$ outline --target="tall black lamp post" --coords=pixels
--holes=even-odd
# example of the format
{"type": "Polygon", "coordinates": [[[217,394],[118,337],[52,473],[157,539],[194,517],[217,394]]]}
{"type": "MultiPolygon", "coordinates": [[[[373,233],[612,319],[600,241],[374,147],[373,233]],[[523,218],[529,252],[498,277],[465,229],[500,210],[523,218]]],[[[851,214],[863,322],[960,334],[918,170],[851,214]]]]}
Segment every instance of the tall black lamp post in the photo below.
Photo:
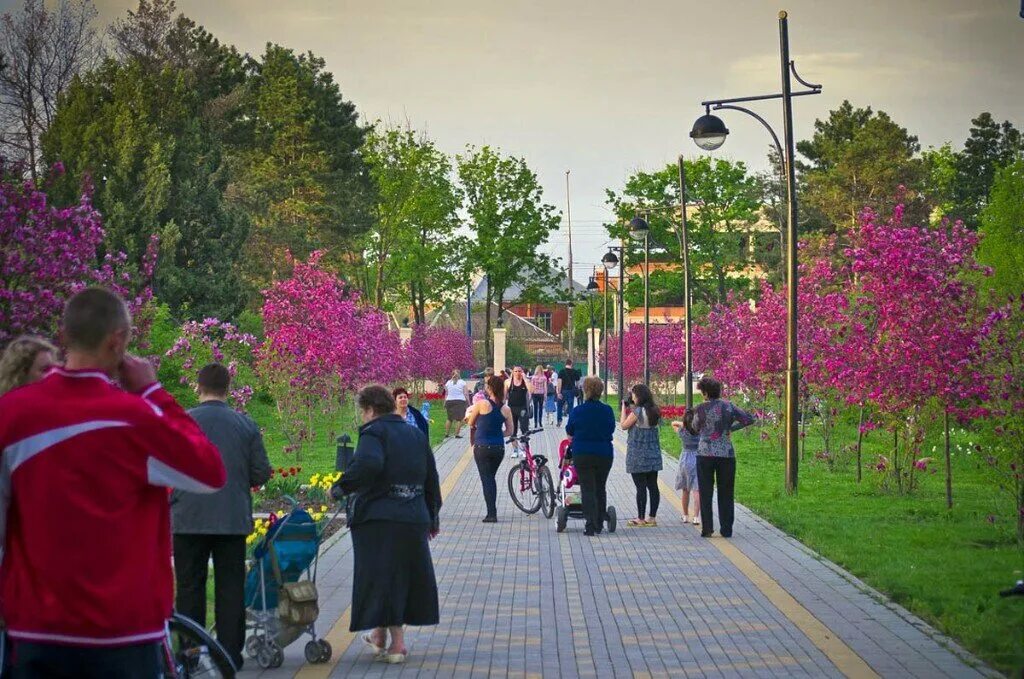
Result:
{"type": "Polygon", "coordinates": [[[743,112],[758,120],[769,133],[784,165],[787,185],[788,220],[787,225],[787,342],[786,395],[786,490],[795,494],[798,485],[799,405],[797,343],[797,302],[798,282],[797,259],[797,200],[795,179],[792,101],[794,97],[820,94],[823,86],[806,82],[799,76],[789,55],[788,14],[781,10],[779,18],[780,52],[782,93],[705,101],[700,104],[705,107],[705,114],[696,120],[690,135],[700,148],[711,151],[723,146],[729,131],[722,120],[711,114],[711,110],[727,109],[743,112]],[[769,100],[782,99],[785,149],[779,142],[778,136],[764,118],[750,110],[734,104],[745,102],[769,100]],[[791,77],[808,89],[792,92],[791,77]]]}
{"type": "Polygon", "coordinates": [[[589,302],[589,330],[590,334],[588,338],[589,356],[588,373],[595,375],[597,374],[594,367],[596,363],[596,355],[597,347],[594,338],[595,323],[594,316],[594,293],[599,287],[593,274],[589,280],[587,287],[588,298],[589,302]]]}
{"type": "Polygon", "coordinates": [[[602,259],[606,272],[618,265],[619,269],[617,295],[617,329],[618,349],[617,372],[617,392],[620,402],[622,401],[624,379],[623,375],[624,357],[624,299],[623,295],[624,287],[624,251],[622,247],[612,246],[602,259]],[[615,255],[617,249],[620,256],[615,255]]]}
{"type": "Polygon", "coordinates": [[[650,321],[649,317],[650,307],[649,291],[650,291],[649,269],[650,231],[648,221],[638,216],[632,219],[629,225],[631,238],[643,242],[644,252],[644,335],[643,358],[643,384],[650,386],[650,321]]]}

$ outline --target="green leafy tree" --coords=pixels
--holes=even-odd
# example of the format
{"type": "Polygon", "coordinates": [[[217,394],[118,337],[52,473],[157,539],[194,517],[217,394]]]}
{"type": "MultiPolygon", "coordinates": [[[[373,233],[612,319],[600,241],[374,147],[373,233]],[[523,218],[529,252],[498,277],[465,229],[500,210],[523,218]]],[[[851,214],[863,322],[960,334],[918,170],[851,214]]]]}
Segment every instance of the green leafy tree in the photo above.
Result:
{"type": "Polygon", "coordinates": [[[841,231],[856,224],[859,215],[866,206],[883,215],[890,214],[897,203],[903,203],[907,209],[909,218],[922,218],[926,209],[921,193],[923,178],[922,162],[916,155],[920,149],[918,139],[896,123],[883,111],[874,111],[870,108],[855,108],[845,100],[838,109],[831,111],[827,120],[815,120],[815,133],[811,139],[798,142],[797,149],[809,162],[798,167],[802,172],[800,210],[808,210],[821,216],[823,223],[816,225],[828,232],[841,231]]]}
{"type": "Polygon", "coordinates": [[[154,291],[175,313],[196,317],[211,316],[229,318],[242,309],[248,296],[237,273],[238,256],[247,231],[247,217],[225,200],[228,178],[226,132],[235,122],[236,111],[226,103],[244,79],[241,58],[234,49],[220,45],[209,33],[186,18],[178,16],[157,39],[165,46],[159,68],[138,58],[108,59],[97,69],[75,80],[62,97],[52,124],[41,139],[46,163],[62,163],[67,173],[55,178],[54,195],[65,203],[73,201],[86,181],[95,185],[95,205],[104,214],[108,232],[106,246],[111,250],[124,250],[135,263],[141,261],[152,233],[160,233],[162,252],[155,276],[154,291]],[[176,62],[191,64],[188,68],[175,66],[176,62]]]}
{"type": "Polygon", "coordinates": [[[962,220],[969,228],[978,228],[980,216],[986,205],[998,169],[1007,165],[1019,158],[1024,149],[1021,132],[1008,121],[997,123],[987,111],[972,120],[972,126],[962,152],[957,157],[954,197],[953,216],[962,220]]]}
{"type": "MultiPolygon", "coordinates": [[[[770,250],[766,248],[751,248],[752,229],[760,211],[763,188],[758,179],[748,173],[744,163],[705,157],[686,161],[688,217],[692,298],[708,304],[725,301],[730,291],[746,289],[749,285],[746,269],[752,264],[760,264],[770,250]]],[[[607,203],[619,217],[619,223],[609,227],[609,234],[627,241],[627,266],[643,264],[643,249],[628,237],[628,222],[637,214],[645,216],[650,226],[651,261],[681,262],[682,249],[678,189],[678,168],[675,163],[655,172],[637,172],[629,178],[621,193],[607,190],[607,203]]],[[[677,299],[682,302],[682,273],[680,267],[668,271],[652,272],[651,299],[677,299]]],[[[631,306],[642,303],[642,281],[627,286],[626,294],[631,306]],[[641,296],[635,299],[638,289],[641,296]]]]}
{"type": "Polygon", "coordinates": [[[955,195],[958,178],[957,173],[958,155],[952,148],[951,144],[947,142],[938,148],[930,148],[922,154],[923,169],[925,178],[925,189],[931,208],[930,222],[935,225],[955,211],[955,195]]]}
{"type": "Polygon", "coordinates": [[[314,250],[326,250],[334,264],[343,263],[356,240],[369,226],[368,210],[371,200],[371,184],[359,150],[368,131],[358,123],[355,105],[343,99],[338,86],[322,60],[311,53],[300,54],[270,43],[259,61],[250,60],[242,105],[249,128],[238,131],[245,136],[237,157],[238,170],[229,194],[252,216],[252,225],[245,249],[245,277],[252,286],[261,290],[276,276],[287,274],[287,250],[301,262],[314,250]]]}
{"type": "Polygon", "coordinates": [[[981,231],[983,235],[978,258],[981,263],[992,267],[993,275],[984,282],[999,298],[1024,293],[1024,159],[1015,162],[997,171],[991,193],[981,217],[981,231]]]}
{"type": "Polygon", "coordinates": [[[539,248],[558,227],[560,219],[554,207],[542,202],[542,189],[535,174],[523,159],[504,155],[488,146],[479,148],[467,147],[465,154],[457,155],[457,169],[463,196],[463,208],[474,238],[468,251],[469,263],[486,276],[485,336],[485,355],[491,355],[492,301],[502,310],[507,290],[515,284],[526,288],[524,299],[540,299],[547,284],[554,282],[555,264],[549,257],[539,252],[539,248]]]}
{"type": "Polygon", "coordinates": [[[386,308],[397,302],[405,302],[413,311],[415,323],[425,323],[427,302],[445,302],[456,295],[464,293],[462,286],[467,274],[465,266],[468,240],[456,234],[460,196],[452,178],[452,167],[448,158],[431,140],[407,128],[374,129],[368,136],[362,152],[375,188],[376,201],[372,208],[373,225],[364,238],[364,256],[367,267],[364,287],[377,307],[386,308]]]}

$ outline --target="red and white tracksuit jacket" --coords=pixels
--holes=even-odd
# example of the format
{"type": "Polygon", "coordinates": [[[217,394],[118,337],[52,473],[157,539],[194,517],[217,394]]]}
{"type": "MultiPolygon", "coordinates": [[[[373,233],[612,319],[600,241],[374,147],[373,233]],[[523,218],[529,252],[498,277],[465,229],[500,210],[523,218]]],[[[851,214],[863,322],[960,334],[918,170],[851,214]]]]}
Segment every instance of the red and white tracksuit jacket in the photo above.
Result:
{"type": "Polygon", "coordinates": [[[14,640],[86,646],[121,646],[161,640],[173,605],[168,487],[195,492],[212,492],[225,484],[225,470],[219,452],[171,395],[156,383],[138,395],[122,391],[101,372],[54,370],[40,381],[0,396],[0,536],[4,550],[0,567],[0,611],[14,640]]]}

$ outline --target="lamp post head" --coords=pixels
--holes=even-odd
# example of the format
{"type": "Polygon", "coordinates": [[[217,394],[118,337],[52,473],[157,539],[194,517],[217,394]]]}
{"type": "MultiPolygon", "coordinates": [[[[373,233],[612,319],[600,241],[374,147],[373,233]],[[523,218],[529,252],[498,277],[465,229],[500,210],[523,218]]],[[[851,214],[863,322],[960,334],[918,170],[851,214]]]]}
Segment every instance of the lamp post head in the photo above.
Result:
{"type": "Polygon", "coordinates": [[[588,283],[587,288],[588,291],[594,291],[599,290],[600,287],[596,281],[595,277],[591,276],[588,283]]]}
{"type": "Polygon", "coordinates": [[[402,327],[409,327],[409,319],[408,317],[404,317],[402,321],[402,327]]]}
{"type": "Polygon", "coordinates": [[[720,118],[708,112],[696,120],[690,133],[691,137],[700,148],[710,151],[720,148],[724,143],[729,132],[724,123],[720,118]]]}
{"type": "Polygon", "coordinates": [[[504,321],[503,316],[499,315],[496,321],[496,326],[501,329],[504,325],[504,321]]]}
{"type": "Polygon", "coordinates": [[[649,232],[649,227],[648,222],[641,217],[637,216],[632,219],[629,224],[630,234],[632,238],[638,241],[643,241],[647,236],[649,232]]]}
{"type": "Polygon", "coordinates": [[[608,251],[602,258],[602,262],[606,270],[610,270],[616,267],[619,261],[617,257],[613,251],[608,251]]]}

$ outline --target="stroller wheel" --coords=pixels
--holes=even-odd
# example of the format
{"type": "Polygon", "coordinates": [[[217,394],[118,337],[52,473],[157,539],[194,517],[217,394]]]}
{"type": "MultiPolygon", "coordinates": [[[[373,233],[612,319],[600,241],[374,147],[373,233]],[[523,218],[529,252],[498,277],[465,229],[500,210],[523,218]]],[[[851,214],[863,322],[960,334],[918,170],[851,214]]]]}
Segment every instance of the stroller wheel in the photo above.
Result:
{"type": "Polygon", "coordinates": [[[257,657],[258,651],[261,646],[264,642],[264,635],[251,635],[246,641],[244,647],[245,654],[252,659],[257,657]]]}
{"type": "Polygon", "coordinates": [[[329,643],[322,639],[320,640],[312,640],[307,643],[304,648],[304,654],[307,661],[312,664],[324,663],[331,659],[332,650],[329,643]]]}
{"type": "Polygon", "coordinates": [[[279,668],[283,663],[283,652],[273,641],[268,641],[261,644],[258,649],[256,657],[257,663],[261,668],[266,669],[279,668]]]}
{"type": "Polygon", "coordinates": [[[567,525],[568,515],[567,509],[564,506],[556,507],[556,531],[560,533],[564,531],[567,525]]]}
{"type": "Polygon", "coordinates": [[[607,517],[607,529],[609,533],[614,533],[616,529],[617,523],[617,515],[616,510],[614,506],[608,506],[606,511],[607,517]]]}

